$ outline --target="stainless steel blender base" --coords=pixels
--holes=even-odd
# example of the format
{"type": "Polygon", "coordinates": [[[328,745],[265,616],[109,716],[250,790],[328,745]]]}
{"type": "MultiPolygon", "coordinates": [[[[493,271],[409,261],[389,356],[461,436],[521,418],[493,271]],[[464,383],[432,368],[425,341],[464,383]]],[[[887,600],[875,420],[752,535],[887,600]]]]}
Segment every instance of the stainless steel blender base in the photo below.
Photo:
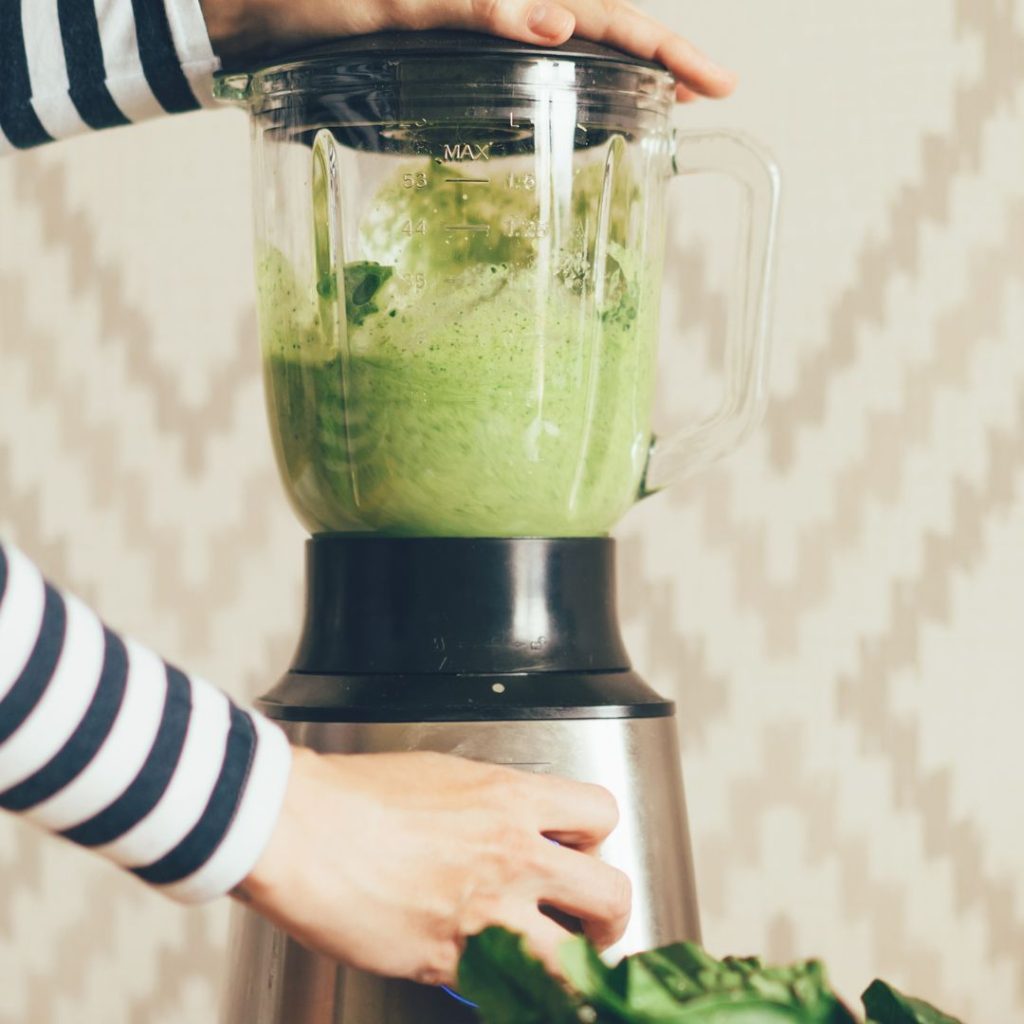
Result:
{"type": "MultiPolygon", "coordinates": [[[[618,798],[621,823],[602,850],[603,858],[626,871],[633,881],[633,915],[624,939],[609,953],[613,956],[681,939],[699,940],[699,924],[674,716],[649,717],[422,723],[283,723],[293,741],[321,752],[342,753],[430,750],[603,784],[618,798]]],[[[381,978],[338,966],[309,952],[251,912],[238,909],[233,922],[231,980],[223,1021],[231,1024],[472,1024],[476,1015],[442,990],[381,978]]],[[[343,843],[345,830],[359,824],[339,822],[339,841],[343,843]]]]}

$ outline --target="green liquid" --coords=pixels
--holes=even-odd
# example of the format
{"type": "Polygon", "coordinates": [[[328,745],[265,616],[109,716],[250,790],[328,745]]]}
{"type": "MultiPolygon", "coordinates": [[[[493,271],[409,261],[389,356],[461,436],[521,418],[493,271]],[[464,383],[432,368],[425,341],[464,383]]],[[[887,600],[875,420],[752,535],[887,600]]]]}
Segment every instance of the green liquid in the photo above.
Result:
{"type": "Polygon", "coordinates": [[[609,245],[602,288],[581,282],[569,260],[544,277],[537,268],[462,257],[440,267],[434,254],[431,278],[425,289],[371,265],[347,266],[348,308],[338,329],[337,286],[302,287],[281,255],[269,251],[259,269],[266,392],[279,463],[294,507],[311,532],[349,531],[428,536],[584,536],[605,534],[636,499],[648,454],[653,383],[657,292],[651,274],[642,273],[620,245],[609,245]]]}

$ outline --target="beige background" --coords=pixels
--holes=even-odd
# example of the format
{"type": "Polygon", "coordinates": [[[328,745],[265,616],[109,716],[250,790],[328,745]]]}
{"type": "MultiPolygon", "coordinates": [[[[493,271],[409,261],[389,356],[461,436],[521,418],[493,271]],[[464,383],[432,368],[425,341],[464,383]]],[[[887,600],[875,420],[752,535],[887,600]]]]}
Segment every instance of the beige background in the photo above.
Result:
{"type": "MultiPolygon", "coordinates": [[[[826,956],[843,990],[854,995],[876,972],[926,995],[975,1024],[1005,1024],[1024,1016],[1024,778],[1020,734],[1024,702],[1024,10],[1012,0],[865,0],[853,3],[662,0],[649,4],[744,73],[734,101],[680,111],[680,124],[739,126],[769,143],[784,169],[786,194],[777,291],[772,408],[760,434],[730,463],[637,509],[621,528],[627,632],[637,664],[681,704],[684,756],[707,941],[714,951],[826,956]]],[[[240,114],[219,111],[79,140],[0,164],[0,529],[118,625],[246,698],[261,691],[285,663],[296,627],[301,537],[278,488],[263,420],[250,284],[246,129],[240,114]]],[[[9,820],[0,820],[0,1022],[212,1023],[225,939],[225,906],[181,911],[86,855],[9,820]]],[[[715,228],[732,208],[728,189],[697,185],[677,202],[670,272],[684,281],[667,299],[663,425],[689,418],[713,397],[730,231],[715,228]]]]}

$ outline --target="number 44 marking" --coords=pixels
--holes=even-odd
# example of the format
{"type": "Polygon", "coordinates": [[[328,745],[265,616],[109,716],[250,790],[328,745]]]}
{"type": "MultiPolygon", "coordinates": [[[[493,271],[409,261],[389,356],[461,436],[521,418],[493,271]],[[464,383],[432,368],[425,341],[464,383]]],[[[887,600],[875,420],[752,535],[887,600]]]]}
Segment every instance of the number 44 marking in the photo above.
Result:
{"type": "Polygon", "coordinates": [[[403,224],[402,233],[411,238],[415,235],[425,235],[427,232],[427,224],[425,219],[421,219],[416,221],[409,219],[403,224]]]}

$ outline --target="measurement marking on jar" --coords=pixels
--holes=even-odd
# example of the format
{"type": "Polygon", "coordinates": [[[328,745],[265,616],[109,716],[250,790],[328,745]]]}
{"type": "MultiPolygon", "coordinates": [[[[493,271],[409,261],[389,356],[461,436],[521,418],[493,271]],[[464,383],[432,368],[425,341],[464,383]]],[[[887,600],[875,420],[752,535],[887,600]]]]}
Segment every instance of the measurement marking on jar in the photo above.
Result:
{"type": "Polygon", "coordinates": [[[478,184],[483,185],[490,184],[490,178],[448,178],[443,180],[447,183],[459,184],[461,185],[478,184]]]}
{"type": "Polygon", "coordinates": [[[447,161],[488,161],[491,157],[491,149],[494,144],[493,142],[480,143],[482,144],[466,143],[444,144],[442,160],[447,161]]]}
{"type": "Polygon", "coordinates": [[[491,229],[490,225],[446,225],[446,230],[451,231],[461,231],[477,233],[489,233],[491,229]]]}

